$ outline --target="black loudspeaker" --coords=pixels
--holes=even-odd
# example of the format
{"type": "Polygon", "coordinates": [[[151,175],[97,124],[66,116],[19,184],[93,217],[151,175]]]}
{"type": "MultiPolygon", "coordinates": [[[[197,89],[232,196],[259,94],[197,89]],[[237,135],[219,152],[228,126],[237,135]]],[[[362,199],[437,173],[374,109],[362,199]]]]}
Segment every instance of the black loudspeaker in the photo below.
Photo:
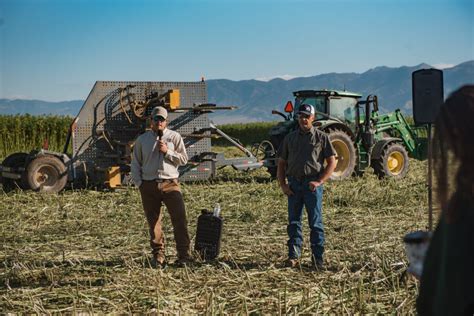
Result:
{"type": "Polygon", "coordinates": [[[444,101],[443,72],[437,69],[423,69],[412,72],[412,90],[413,112],[415,124],[433,124],[440,107],[444,101]]]}

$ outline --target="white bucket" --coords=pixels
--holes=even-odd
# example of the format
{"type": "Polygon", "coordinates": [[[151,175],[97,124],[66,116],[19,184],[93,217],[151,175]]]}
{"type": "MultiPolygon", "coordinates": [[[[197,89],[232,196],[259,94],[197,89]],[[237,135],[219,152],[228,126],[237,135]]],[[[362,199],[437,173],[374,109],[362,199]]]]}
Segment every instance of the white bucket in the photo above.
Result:
{"type": "Polygon", "coordinates": [[[406,234],[404,237],[405,248],[406,254],[408,258],[409,264],[407,271],[408,272],[418,278],[420,278],[422,274],[423,268],[424,259],[430,242],[431,237],[431,233],[426,231],[416,231],[406,234]]]}

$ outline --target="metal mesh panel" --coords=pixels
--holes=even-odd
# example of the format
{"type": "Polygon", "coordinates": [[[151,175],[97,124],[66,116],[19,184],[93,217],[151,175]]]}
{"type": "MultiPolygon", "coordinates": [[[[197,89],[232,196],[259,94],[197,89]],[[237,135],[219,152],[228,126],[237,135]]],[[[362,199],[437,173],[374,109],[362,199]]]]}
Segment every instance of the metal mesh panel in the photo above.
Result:
{"type": "MultiPolygon", "coordinates": [[[[166,94],[169,90],[176,89],[180,90],[180,108],[191,108],[196,104],[207,103],[206,86],[204,82],[133,82],[97,81],[76,118],[73,133],[72,143],[73,147],[74,170],[77,177],[86,177],[92,182],[102,182],[101,171],[113,166],[120,165],[122,170],[126,172],[130,161],[130,151],[135,139],[144,132],[149,124],[145,119],[155,105],[141,108],[136,106],[159,96],[166,94]]],[[[211,148],[210,138],[198,138],[185,136],[209,127],[208,113],[178,110],[169,112],[169,128],[182,134],[191,162],[197,158],[201,152],[209,152],[211,148]]],[[[194,167],[193,163],[180,169],[182,180],[192,180],[207,179],[211,173],[209,161],[194,167]]]]}

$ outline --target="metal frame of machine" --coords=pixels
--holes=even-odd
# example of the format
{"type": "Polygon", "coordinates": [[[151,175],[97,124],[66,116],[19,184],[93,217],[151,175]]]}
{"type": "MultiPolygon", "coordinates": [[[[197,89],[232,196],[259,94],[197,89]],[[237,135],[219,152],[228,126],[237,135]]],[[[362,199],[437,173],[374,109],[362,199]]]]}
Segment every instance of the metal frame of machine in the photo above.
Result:
{"type": "Polygon", "coordinates": [[[182,134],[189,158],[188,164],[180,168],[180,180],[185,181],[205,180],[216,175],[216,169],[229,165],[239,170],[249,170],[263,166],[253,154],[210,122],[208,114],[217,110],[230,110],[235,107],[221,107],[207,103],[206,82],[143,82],[97,81],[85,102],[72,124],[62,153],[40,150],[34,150],[28,154],[24,153],[16,153],[6,158],[0,167],[4,187],[17,187],[38,191],[57,192],[63,189],[68,182],[74,188],[94,187],[99,188],[113,188],[129,183],[129,176],[131,156],[135,139],[150,126],[149,116],[153,107],[162,106],[169,110],[169,128],[182,134]],[[214,137],[224,137],[244,153],[246,157],[225,159],[223,154],[212,152],[210,139],[214,137]],[[72,144],[72,156],[65,154],[72,144]]]}

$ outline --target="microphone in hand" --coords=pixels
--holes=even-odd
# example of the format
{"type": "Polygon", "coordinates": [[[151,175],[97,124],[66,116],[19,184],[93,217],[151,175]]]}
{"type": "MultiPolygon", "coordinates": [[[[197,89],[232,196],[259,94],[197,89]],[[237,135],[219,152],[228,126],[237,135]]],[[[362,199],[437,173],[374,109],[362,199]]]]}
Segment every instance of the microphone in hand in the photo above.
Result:
{"type": "Polygon", "coordinates": [[[155,151],[155,150],[158,145],[159,148],[159,143],[160,143],[163,136],[163,130],[159,130],[158,129],[157,134],[158,135],[155,142],[153,146],[152,152],[155,151]]]}

